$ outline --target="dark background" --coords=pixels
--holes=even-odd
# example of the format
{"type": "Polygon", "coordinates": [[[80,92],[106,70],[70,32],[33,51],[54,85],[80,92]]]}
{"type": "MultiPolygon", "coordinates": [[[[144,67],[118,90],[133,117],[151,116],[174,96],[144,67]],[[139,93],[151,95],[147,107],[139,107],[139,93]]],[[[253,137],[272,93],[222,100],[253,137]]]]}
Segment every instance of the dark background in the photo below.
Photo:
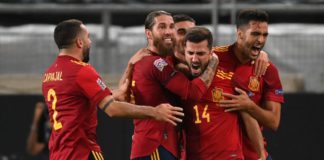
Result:
{"type": "MultiPolygon", "coordinates": [[[[322,99],[324,98],[324,94],[307,94],[285,94],[285,103],[282,107],[281,125],[276,133],[266,131],[265,135],[268,139],[269,146],[269,150],[274,160],[313,160],[324,159],[322,154],[324,143],[323,137],[324,133],[323,107],[322,99]]],[[[32,120],[35,102],[42,100],[41,95],[1,95],[0,100],[1,104],[0,121],[1,130],[0,135],[0,155],[5,155],[13,159],[32,159],[27,157],[25,151],[27,138],[32,120]]],[[[107,116],[101,111],[98,112],[99,123],[97,131],[98,141],[104,152],[105,157],[109,160],[124,160],[129,159],[129,155],[131,144],[131,137],[133,128],[131,120],[123,119],[112,119],[107,116]]]]}

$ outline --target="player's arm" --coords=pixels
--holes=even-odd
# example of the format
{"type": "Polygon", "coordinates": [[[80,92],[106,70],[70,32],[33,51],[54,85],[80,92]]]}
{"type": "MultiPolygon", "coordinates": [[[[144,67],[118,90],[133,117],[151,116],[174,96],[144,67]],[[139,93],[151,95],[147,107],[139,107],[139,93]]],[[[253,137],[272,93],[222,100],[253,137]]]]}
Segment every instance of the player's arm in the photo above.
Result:
{"type": "Polygon", "coordinates": [[[108,116],[113,117],[135,118],[138,119],[151,118],[160,121],[168,122],[176,126],[178,122],[182,122],[182,120],[183,119],[179,118],[184,116],[184,113],[182,112],[182,108],[178,107],[174,107],[169,104],[161,104],[155,107],[147,106],[143,106],[131,104],[126,102],[122,102],[116,101],[114,100],[113,96],[109,95],[102,99],[99,104],[99,108],[103,110],[108,116]]]}
{"type": "Polygon", "coordinates": [[[240,94],[238,95],[229,94],[227,93],[223,93],[223,97],[224,96],[229,98],[229,100],[222,100],[219,102],[221,107],[224,107],[226,112],[236,111],[241,110],[243,110],[247,112],[258,121],[262,125],[275,131],[278,129],[280,121],[281,107],[281,103],[276,102],[272,101],[264,101],[266,102],[262,106],[259,106],[252,101],[248,96],[245,91],[242,90],[238,88],[234,89],[240,94]]]}
{"type": "Polygon", "coordinates": [[[243,121],[246,132],[249,139],[252,143],[255,150],[258,154],[259,158],[258,160],[265,160],[265,151],[263,137],[260,127],[257,121],[249,114],[244,111],[241,111],[239,112],[243,121]]]}
{"type": "Polygon", "coordinates": [[[188,100],[199,101],[211,84],[212,80],[213,80],[217,65],[218,65],[218,60],[217,56],[211,56],[211,58],[208,65],[205,70],[200,77],[195,78],[191,81],[183,74],[178,72],[172,71],[169,72],[167,71],[166,75],[172,75],[170,76],[164,76],[164,77],[159,74],[157,79],[162,79],[161,81],[169,91],[179,96],[184,100],[188,100]]]}
{"type": "Polygon", "coordinates": [[[143,49],[138,50],[130,59],[124,72],[119,82],[118,89],[115,90],[113,94],[115,95],[114,98],[119,100],[122,101],[129,101],[130,99],[130,81],[132,78],[132,74],[135,63],[142,59],[146,56],[150,55],[150,51],[145,48],[141,48],[143,49]]]}
{"type": "Polygon", "coordinates": [[[252,63],[255,63],[254,68],[254,75],[258,77],[262,77],[260,76],[265,75],[267,68],[269,65],[269,59],[268,54],[264,51],[260,51],[260,53],[258,57],[255,61],[252,61],[252,63]]]}
{"type": "Polygon", "coordinates": [[[210,59],[208,64],[205,70],[199,77],[203,82],[205,84],[206,88],[210,88],[208,87],[210,86],[215,74],[216,70],[217,67],[219,62],[218,58],[216,54],[212,54],[211,59],[210,59]]]}
{"type": "Polygon", "coordinates": [[[43,151],[46,146],[46,144],[42,142],[38,142],[38,134],[39,122],[43,113],[45,105],[45,104],[41,102],[37,102],[35,107],[34,116],[30,131],[27,141],[27,151],[29,154],[34,156],[37,155],[43,151]]]}

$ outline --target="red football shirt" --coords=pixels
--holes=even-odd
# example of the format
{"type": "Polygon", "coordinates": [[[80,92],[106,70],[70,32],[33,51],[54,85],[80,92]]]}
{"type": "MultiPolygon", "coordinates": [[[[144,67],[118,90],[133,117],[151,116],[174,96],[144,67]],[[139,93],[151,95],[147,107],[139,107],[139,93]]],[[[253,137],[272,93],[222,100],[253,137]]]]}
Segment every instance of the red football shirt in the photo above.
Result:
{"type": "MultiPolygon", "coordinates": [[[[274,64],[270,63],[268,67],[265,75],[261,77],[255,77],[253,74],[254,66],[250,64],[252,63],[249,63],[238,66],[234,75],[233,82],[233,86],[240,88],[246,91],[249,96],[256,104],[260,106],[264,101],[272,101],[282,103],[284,102],[282,85],[281,84],[279,76],[278,71],[274,64]]],[[[244,156],[246,160],[257,160],[258,156],[247,136],[245,130],[243,133],[243,146],[244,156]]],[[[266,142],[264,138],[265,147],[266,146],[266,142]]],[[[262,125],[260,129],[263,129],[262,125]]],[[[244,126],[243,129],[244,131],[244,126]]]]}
{"type": "Polygon", "coordinates": [[[82,62],[70,56],[58,56],[58,57],[45,73],[43,79],[42,88],[43,94],[49,110],[50,120],[52,127],[52,131],[49,143],[50,159],[54,160],[69,159],[79,159],[77,160],[87,159],[91,151],[102,152],[96,141],[97,113],[97,105],[104,97],[111,94],[110,90],[106,86],[95,70],[91,65],[82,62]]]}
{"type": "Polygon", "coordinates": [[[223,108],[219,107],[217,102],[225,98],[221,93],[229,93],[233,94],[234,92],[232,85],[232,80],[234,75],[236,63],[232,61],[228,61],[229,54],[227,49],[218,49],[216,53],[220,59],[216,74],[209,89],[198,103],[185,103],[185,120],[187,159],[190,160],[196,160],[200,159],[207,160],[239,160],[243,159],[242,146],[242,136],[238,117],[237,113],[226,113],[223,108]]]}
{"type": "MultiPolygon", "coordinates": [[[[183,74],[178,72],[173,68],[173,64],[166,60],[167,59],[154,53],[151,54],[153,55],[145,57],[135,64],[133,72],[132,87],[132,93],[135,99],[135,103],[141,105],[146,105],[155,106],[164,103],[171,103],[172,105],[176,105],[179,97],[184,100],[189,99],[194,99],[199,100],[207,89],[204,84],[199,78],[189,81],[183,74]]],[[[131,155],[131,159],[151,155],[160,144],[177,157],[179,156],[178,135],[176,128],[171,124],[150,119],[141,120],[137,119],[134,122],[134,131],[131,155]]]]}

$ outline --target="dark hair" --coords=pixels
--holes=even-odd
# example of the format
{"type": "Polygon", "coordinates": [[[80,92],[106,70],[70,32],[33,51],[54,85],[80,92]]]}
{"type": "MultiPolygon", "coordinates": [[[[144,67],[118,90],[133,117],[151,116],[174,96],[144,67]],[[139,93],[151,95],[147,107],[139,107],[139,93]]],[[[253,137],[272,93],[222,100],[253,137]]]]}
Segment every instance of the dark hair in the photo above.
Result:
{"type": "Polygon", "coordinates": [[[252,21],[267,22],[268,24],[269,18],[268,13],[262,10],[252,9],[244,9],[246,10],[241,10],[238,14],[237,18],[236,27],[238,28],[245,25],[249,24],[250,21],[252,21]]]}
{"type": "Polygon", "coordinates": [[[172,16],[171,13],[169,13],[165,11],[161,11],[163,10],[159,11],[155,11],[151,12],[147,15],[144,23],[145,27],[145,29],[147,29],[151,30],[155,23],[154,18],[159,16],[164,15],[172,16]]]}
{"type": "Polygon", "coordinates": [[[184,38],[184,43],[186,43],[188,41],[196,43],[203,42],[201,41],[207,40],[208,44],[208,48],[210,49],[212,48],[213,38],[212,34],[211,34],[210,30],[204,27],[198,26],[190,28],[189,28],[184,38]]]}
{"type": "Polygon", "coordinates": [[[178,15],[174,15],[173,18],[174,22],[176,23],[185,21],[189,21],[195,23],[197,22],[191,17],[187,15],[183,14],[176,14],[178,15]]]}
{"type": "Polygon", "coordinates": [[[81,24],[83,24],[82,21],[74,19],[71,19],[60,22],[55,28],[54,33],[54,38],[55,42],[59,49],[68,48],[73,42],[73,41],[81,31],[81,24]]]}

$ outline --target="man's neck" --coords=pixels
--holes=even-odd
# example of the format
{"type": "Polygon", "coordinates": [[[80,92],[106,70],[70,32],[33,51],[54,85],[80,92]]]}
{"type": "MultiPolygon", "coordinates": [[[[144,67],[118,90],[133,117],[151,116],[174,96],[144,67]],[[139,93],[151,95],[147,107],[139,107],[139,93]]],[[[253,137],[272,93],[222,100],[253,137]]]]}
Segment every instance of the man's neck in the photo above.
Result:
{"type": "Polygon", "coordinates": [[[59,55],[60,56],[61,56],[65,55],[70,56],[81,61],[82,61],[82,57],[80,53],[79,55],[78,52],[73,50],[74,49],[61,49],[59,55]]]}
{"type": "Polygon", "coordinates": [[[246,58],[243,52],[244,52],[243,49],[243,47],[239,44],[236,42],[234,45],[234,54],[241,64],[245,64],[249,62],[250,61],[251,61],[250,59],[246,58]]]}

